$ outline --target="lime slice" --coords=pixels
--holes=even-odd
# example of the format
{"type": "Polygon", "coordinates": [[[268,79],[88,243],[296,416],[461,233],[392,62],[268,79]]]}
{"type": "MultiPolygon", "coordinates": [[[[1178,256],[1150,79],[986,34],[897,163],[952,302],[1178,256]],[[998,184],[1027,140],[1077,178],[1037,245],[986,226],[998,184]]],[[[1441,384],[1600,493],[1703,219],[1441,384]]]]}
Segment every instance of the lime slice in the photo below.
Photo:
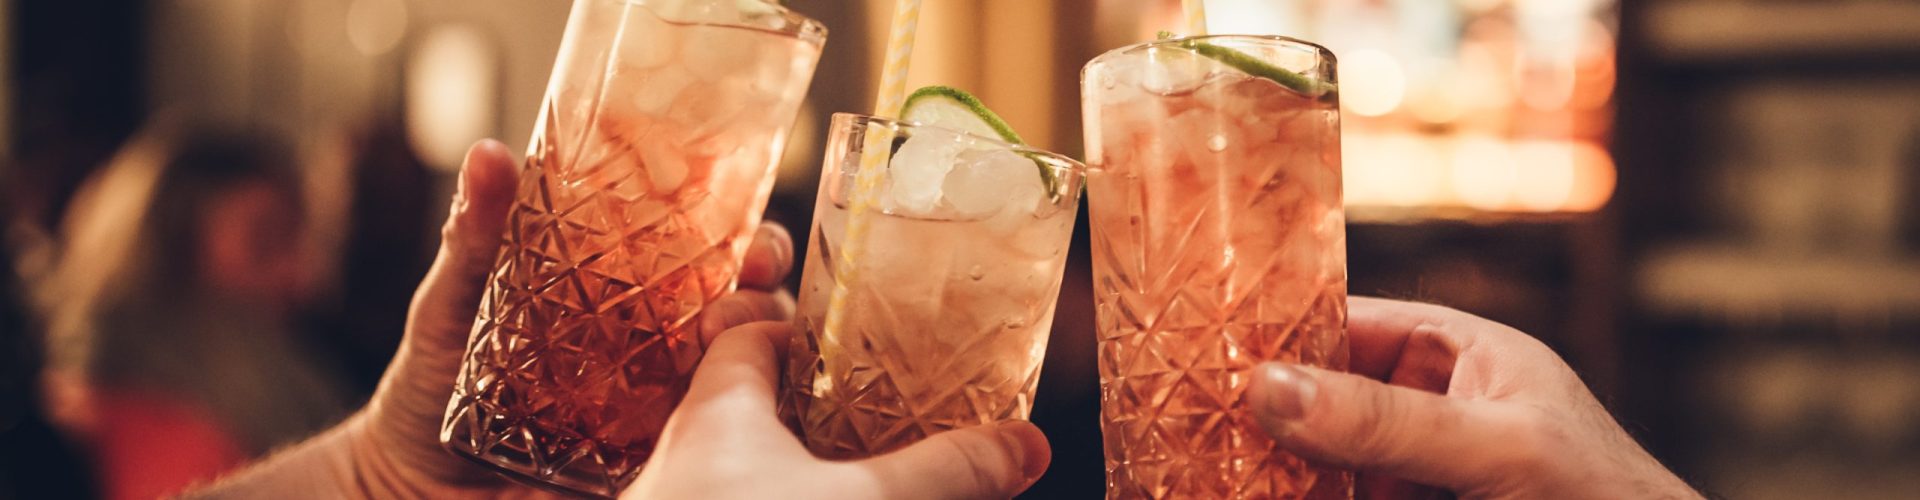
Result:
{"type": "MultiPolygon", "coordinates": [[[[976,97],[964,91],[946,86],[928,86],[915,91],[906,100],[900,115],[903,120],[964,132],[982,137],[997,138],[1010,144],[1024,145],[1023,139],[1002,119],[988,108],[976,97]]],[[[1030,154],[1022,152],[1023,156],[1033,158],[1050,199],[1058,199],[1058,189],[1052,171],[1047,164],[1030,154]]]]}
{"type": "MultiPolygon", "coordinates": [[[[1189,38],[1175,42],[1174,45],[1186,49],[1257,77],[1268,79],[1303,95],[1311,97],[1319,97],[1336,91],[1335,85],[1282,68],[1273,65],[1242,51],[1189,38]]],[[[1159,37],[1164,40],[1174,37],[1170,32],[1161,32],[1159,37]]]]}
{"type": "Polygon", "coordinates": [[[977,98],[961,90],[944,86],[929,86],[917,90],[908,97],[901,111],[901,115],[904,120],[947,128],[986,137],[998,138],[1011,144],[1025,144],[1006,122],[989,109],[977,98]]]}

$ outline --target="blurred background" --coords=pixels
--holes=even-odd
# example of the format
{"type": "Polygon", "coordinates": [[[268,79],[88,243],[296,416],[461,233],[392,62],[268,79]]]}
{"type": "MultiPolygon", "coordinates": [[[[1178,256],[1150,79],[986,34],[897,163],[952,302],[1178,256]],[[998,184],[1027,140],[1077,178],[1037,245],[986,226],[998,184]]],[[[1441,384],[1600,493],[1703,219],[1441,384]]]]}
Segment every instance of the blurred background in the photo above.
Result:
{"type": "MultiPolygon", "coordinates": [[[[1739,498],[1913,498],[1920,490],[1920,281],[1920,3],[1894,0],[1208,0],[1212,32],[1282,34],[1322,42],[1341,58],[1352,292],[1444,303],[1514,325],[1554,345],[1653,454],[1708,491],[1739,498]]],[[[0,2],[0,263],[0,456],[0,498],[149,498],[217,473],[322,428],[365,400],[398,341],[408,299],[430,257],[463,149],[484,136],[524,149],[570,7],[566,0],[13,0],[0,2]]],[[[1079,66],[1095,55],[1181,26],[1177,0],[927,0],[911,85],[942,83],[973,90],[1035,145],[1080,156],[1079,66]]],[[[1083,223],[1071,262],[1034,418],[1055,442],[1055,464],[1030,497],[1098,498],[1102,486],[1090,282],[1083,223]]],[[[825,22],[833,32],[781,172],[768,216],[806,235],[827,114],[869,106],[889,1],[792,0],[793,8],[825,22]]]]}

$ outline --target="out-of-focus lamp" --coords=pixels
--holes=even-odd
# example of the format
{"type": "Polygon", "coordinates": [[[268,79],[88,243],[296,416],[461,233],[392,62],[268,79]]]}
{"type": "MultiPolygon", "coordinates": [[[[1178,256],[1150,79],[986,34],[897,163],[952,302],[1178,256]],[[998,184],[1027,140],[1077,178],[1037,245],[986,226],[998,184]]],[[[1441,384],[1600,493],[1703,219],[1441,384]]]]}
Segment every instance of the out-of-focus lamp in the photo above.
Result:
{"type": "Polygon", "coordinates": [[[491,135],[497,128],[499,74],[497,58],[492,46],[478,29],[462,25],[436,27],[424,35],[406,63],[405,105],[409,136],[417,154],[431,166],[448,171],[457,170],[468,147],[474,142],[491,135]]]}

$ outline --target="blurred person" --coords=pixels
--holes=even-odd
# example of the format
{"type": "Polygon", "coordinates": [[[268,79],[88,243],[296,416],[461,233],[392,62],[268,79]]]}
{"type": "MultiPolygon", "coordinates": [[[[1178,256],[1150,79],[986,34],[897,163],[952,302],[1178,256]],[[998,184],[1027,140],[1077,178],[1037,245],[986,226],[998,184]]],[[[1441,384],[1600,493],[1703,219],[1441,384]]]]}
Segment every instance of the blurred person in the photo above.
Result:
{"type": "Polygon", "coordinates": [[[58,263],[40,286],[48,332],[46,386],[53,420],[73,434],[91,454],[106,498],[152,498],[178,491],[329,424],[345,411],[338,384],[298,341],[287,319],[311,292],[301,190],[291,149],[261,134],[197,129],[172,122],[155,122],[88,181],[76,195],[61,229],[58,263]]]}
{"type": "Polygon", "coordinates": [[[403,122],[398,119],[375,119],[337,132],[317,142],[331,147],[327,152],[337,157],[319,161],[339,169],[328,200],[339,225],[333,243],[340,258],[337,269],[328,276],[327,294],[318,299],[309,328],[312,340],[340,362],[353,394],[363,398],[372,392],[399,343],[406,317],[408,298],[432,259],[436,199],[444,199],[433,172],[413,153],[403,122]]]}
{"type": "MultiPolygon", "coordinates": [[[[0,499],[23,498],[94,498],[91,473],[74,445],[46,421],[36,380],[42,364],[39,329],[34,325],[19,277],[11,266],[17,260],[16,246],[0,240],[0,499]]],[[[0,209],[0,225],[12,222],[4,209],[0,209]]]]}

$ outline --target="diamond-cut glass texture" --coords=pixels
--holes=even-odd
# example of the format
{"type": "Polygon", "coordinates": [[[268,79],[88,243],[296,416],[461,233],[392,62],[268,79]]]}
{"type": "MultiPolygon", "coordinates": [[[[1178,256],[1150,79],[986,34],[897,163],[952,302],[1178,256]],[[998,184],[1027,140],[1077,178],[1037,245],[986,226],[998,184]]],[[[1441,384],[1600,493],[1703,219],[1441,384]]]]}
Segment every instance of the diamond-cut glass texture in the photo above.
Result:
{"type": "MultiPolygon", "coordinates": [[[[719,21],[678,22],[655,15],[657,6],[699,8],[703,2],[577,0],[542,108],[498,259],[489,278],[442,431],[441,441],[451,450],[543,487],[611,497],[632,480],[651,454],[667,419],[680,401],[702,352],[697,317],[707,305],[733,289],[742,258],[771,190],[772,174],[819,54],[819,32],[797,36],[763,29],[782,16],[753,18],[753,29],[719,21]]],[[[719,16],[713,10],[683,9],[675,15],[719,16]]]]}
{"type": "MultiPolygon", "coordinates": [[[[789,351],[790,408],[794,409],[806,444],[817,455],[833,458],[860,458],[899,449],[940,431],[1010,420],[1026,420],[1031,412],[1075,218],[1082,174],[1078,168],[1052,170],[1058,197],[1044,197],[1038,188],[1044,181],[1028,169],[1036,164],[1015,156],[1015,174],[994,180],[1008,184],[1026,182],[1032,198],[1006,197],[984,213],[888,213],[885,208],[861,213],[868,225],[864,239],[855,242],[847,233],[852,216],[847,204],[852,189],[850,181],[861,166],[866,134],[886,132],[843,114],[837,118],[829,141],[800,295],[798,326],[789,351]],[[839,276],[847,276],[844,308],[829,311],[829,303],[839,276]],[[865,245],[850,270],[845,268],[848,245],[865,245]],[[839,331],[825,331],[830,315],[839,315],[839,331]]],[[[1006,145],[972,142],[969,151],[1006,150],[1006,145]]],[[[962,155],[952,163],[955,170],[982,168],[962,155]]],[[[878,168],[897,168],[910,157],[904,153],[878,168]]]]}
{"type": "MultiPolygon", "coordinates": [[[[1257,365],[1272,360],[1345,369],[1345,240],[1341,201],[1337,105],[1331,97],[1313,98],[1208,59],[1163,47],[1110,53],[1088,66],[1084,91],[1091,173],[1088,188],[1095,285],[1103,430],[1108,498],[1350,498],[1351,475],[1311,465],[1276,448],[1251,416],[1246,390],[1257,365]]],[[[1261,57],[1288,52],[1258,42],[1237,46],[1261,57]]]]}

